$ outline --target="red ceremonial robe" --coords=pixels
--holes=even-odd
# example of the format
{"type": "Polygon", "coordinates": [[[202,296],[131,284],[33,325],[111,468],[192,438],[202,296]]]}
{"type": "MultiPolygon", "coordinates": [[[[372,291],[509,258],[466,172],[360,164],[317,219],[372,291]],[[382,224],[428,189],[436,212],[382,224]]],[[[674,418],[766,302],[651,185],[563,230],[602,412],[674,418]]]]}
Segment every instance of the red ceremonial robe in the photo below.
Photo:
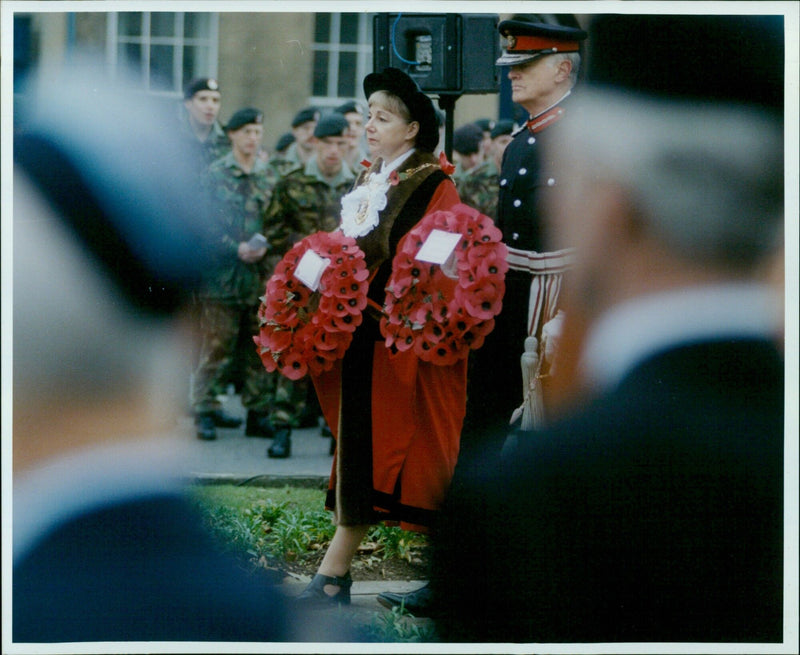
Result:
{"type": "MultiPolygon", "coordinates": [[[[390,354],[379,331],[379,315],[368,308],[347,352],[335,368],[313,379],[323,413],[338,442],[325,506],[335,512],[338,525],[363,525],[382,520],[398,522],[405,530],[428,531],[443,500],[455,469],[466,402],[466,358],[446,367],[422,361],[412,351],[390,354]]],[[[431,154],[416,152],[401,167],[399,183],[389,188],[386,207],[380,214],[379,226],[357,241],[365,253],[372,276],[368,296],[381,307],[398,242],[426,213],[448,209],[460,201],[453,182],[442,173],[436,160],[431,154]]],[[[360,176],[358,184],[381,165],[380,160],[360,176]]]]}

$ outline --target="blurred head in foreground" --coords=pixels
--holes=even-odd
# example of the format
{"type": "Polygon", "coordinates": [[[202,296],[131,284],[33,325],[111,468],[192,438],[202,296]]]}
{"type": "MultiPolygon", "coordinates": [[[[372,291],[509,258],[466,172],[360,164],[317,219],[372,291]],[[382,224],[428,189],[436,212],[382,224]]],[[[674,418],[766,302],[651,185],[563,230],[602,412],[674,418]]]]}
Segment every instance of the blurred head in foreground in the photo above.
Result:
{"type": "Polygon", "coordinates": [[[576,102],[579,118],[571,121],[553,151],[558,166],[569,171],[573,183],[556,194],[547,216],[550,234],[577,247],[575,266],[565,290],[573,318],[591,323],[611,307],[642,295],[694,286],[755,279],[780,246],[783,215],[783,17],[735,16],[630,16],[608,15],[596,18],[592,26],[592,52],[587,73],[587,89],[576,102]],[[752,46],[744,56],[736,52],[745,37],[752,46]],[[626,56],[619,58],[615,44],[626,42],[626,56]]]}
{"type": "MultiPolygon", "coordinates": [[[[26,465],[29,457],[64,447],[84,420],[90,411],[104,408],[110,415],[103,431],[106,439],[147,424],[147,417],[168,407],[178,408],[182,384],[170,375],[184,371],[177,361],[189,338],[175,338],[174,321],[198,282],[212,244],[207,202],[197,191],[179,137],[169,132],[169,110],[128,89],[125,81],[114,84],[87,66],[60,71],[56,78],[32,81],[18,105],[15,118],[14,251],[14,349],[15,469],[26,465]],[[116,413],[124,397],[126,410],[116,413]],[[56,429],[43,429],[51,419],[56,429]],[[134,413],[132,401],[143,411],[134,413]]],[[[74,435],[74,439],[89,440],[92,429],[74,435]]]]}
{"type": "Polygon", "coordinates": [[[207,226],[208,204],[199,194],[168,116],[145,97],[110,82],[93,70],[79,67],[32,86],[16,109],[14,147],[13,466],[13,637],[14,642],[178,641],[277,641],[289,639],[285,611],[273,588],[245,574],[238,563],[221,555],[185,495],[175,418],[186,396],[187,368],[182,362],[191,340],[179,317],[212,253],[213,235],[207,226]]]}

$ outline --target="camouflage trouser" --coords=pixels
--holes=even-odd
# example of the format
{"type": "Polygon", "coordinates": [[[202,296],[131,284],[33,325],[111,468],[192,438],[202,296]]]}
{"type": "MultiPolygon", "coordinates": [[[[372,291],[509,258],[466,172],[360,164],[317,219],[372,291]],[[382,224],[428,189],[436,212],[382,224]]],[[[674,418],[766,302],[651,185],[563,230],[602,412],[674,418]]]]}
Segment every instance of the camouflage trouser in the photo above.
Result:
{"type": "Polygon", "coordinates": [[[202,338],[199,355],[199,360],[193,383],[193,405],[195,412],[211,411],[221,407],[217,396],[224,394],[238,356],[242,361],[242,403],[248,410],[269,411],[278,376],[265,370],[250,336],[257,333],[257,307],[202,300],[201,304],[200,323],[202,338]]]}
{"type": "Polygon", "coordinates": [[[284,425],[299,426],[302,415],[306,408],[306,399],[309,383],[308,378],[293,381],[276,372],[277,379],[274,390],[273,401],[271,409],[271,422],[277,426],[284,425]]]}
{"type": "Polygon", "coordinates": [[[308,383],[306,379],[294,382],[278,373],[267,373],[258,355],[251,337],[258,332],[257,307],[229,304],[210,301],[202,301],[200,321],[202,336],[198,365],[193,385],[193,406],[196,413],[218,409],[221,405],[217,397],[225,392],[232,371],[237,363],[237,357],[241,359],[242,377],[241,402],[246,409],[270,414],[273,424],[296,426],[305,408],[308,383]]]}

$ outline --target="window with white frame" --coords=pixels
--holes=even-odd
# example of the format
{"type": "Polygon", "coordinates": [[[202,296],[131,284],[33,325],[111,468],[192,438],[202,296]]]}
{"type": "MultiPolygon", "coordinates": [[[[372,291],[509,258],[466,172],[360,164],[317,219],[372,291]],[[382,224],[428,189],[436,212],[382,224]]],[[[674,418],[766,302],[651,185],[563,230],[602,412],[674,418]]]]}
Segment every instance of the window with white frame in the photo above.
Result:
{"type": "Polygon", "coordinates": [[[210,12],[112,12],[108,14],[107,59],[112,70],[126,64],[141,72],[143,86],[149,93],[172,96],[180,96],[184,87],[192,78],[204,76],[215,77],[217,73],[218,43],[218,14],[210,12]]]}
{"type": "Polygon", "coordinates": [[[312,47],[314,55],[313,62],[312,103],[321,106],[334,106],[350,99],[358,99],[362,96],[361,83],[364,77],[372,71],[373,32],[372,25],[373,14],[365,13],[316,13],[315,18],[315,35],[312,47]]]}

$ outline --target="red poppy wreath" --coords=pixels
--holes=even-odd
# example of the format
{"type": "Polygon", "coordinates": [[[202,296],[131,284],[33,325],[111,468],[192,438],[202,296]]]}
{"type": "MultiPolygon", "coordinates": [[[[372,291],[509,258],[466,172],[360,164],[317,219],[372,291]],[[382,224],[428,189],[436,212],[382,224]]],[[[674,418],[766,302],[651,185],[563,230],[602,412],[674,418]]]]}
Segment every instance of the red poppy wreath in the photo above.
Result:
{"type": "Polygon", "coordinates": [[[489,217],[464,204],[459,204],[446,211],[437,211],[427,215],[400,241],[387,288],[381,330],[388,348],[394,353],[411,350],[423,360],[440,365],[448,365],[466,357],[470,349],[478,349],[494,327],[494,318],[501,310],[508,264],[506,260],[507,248],[501,241],[501,232],[489,217]],[[434,230],[462,235],[453,252],[455,259],[455,276],[446,274],[447,267],[418,260],[419,251],[434,230]]]}
{"type": "Polygon", "coordinates": [[[330,369],[335,361],[342,358],[352,340],[353,333],[362,320],[362,312],[367,303],[368,271],[363,253],[354,240],[338,230],[332,232],[319,232],[302,239],[283,257],[266,285],[266,292],[258,311],[260,330],[258,335],[253,337],[263,364],[268,371],[278,371],[293,381],[302,378],[309,372],[317,374],[330,369]],[[321,274],[317,289],[313,290],[295,276],[299,264],[309,249],[329,262],[321,274]]]}

